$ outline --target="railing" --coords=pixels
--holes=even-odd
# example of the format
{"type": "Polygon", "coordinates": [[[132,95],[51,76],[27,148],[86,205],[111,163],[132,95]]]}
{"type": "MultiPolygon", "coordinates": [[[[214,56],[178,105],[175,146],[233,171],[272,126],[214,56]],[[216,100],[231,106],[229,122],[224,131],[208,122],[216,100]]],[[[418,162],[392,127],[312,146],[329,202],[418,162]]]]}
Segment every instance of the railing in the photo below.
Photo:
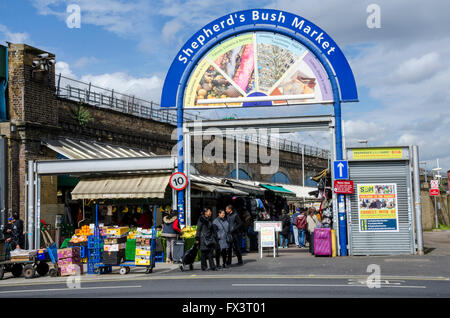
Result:
{"type": "MultiPolygon", "coordinates": [[[[159,104],[115,91],[66,77],[59,74],[56,80],[56,95],[60,98],[68,99],[73,101],[86,103],[95,107],[118,111],[123,113],[177,126],[177,116],[172,110],[161,108],[159,104]]],[[[331,153],[327,150],[312,146],[302,144],[288,139],[278,138],[263,138],[258,135],[246,135],[238,137],[239,139],[248,142],[273,148],[276,147],[282,151],[294,152],[300,154],[304,152],[305,155],[327,159],[331,153]]],[[[185,111],[184,116],[185,121],[199,120],[208,119],[198,115],[191,114],[185,111]]]]}

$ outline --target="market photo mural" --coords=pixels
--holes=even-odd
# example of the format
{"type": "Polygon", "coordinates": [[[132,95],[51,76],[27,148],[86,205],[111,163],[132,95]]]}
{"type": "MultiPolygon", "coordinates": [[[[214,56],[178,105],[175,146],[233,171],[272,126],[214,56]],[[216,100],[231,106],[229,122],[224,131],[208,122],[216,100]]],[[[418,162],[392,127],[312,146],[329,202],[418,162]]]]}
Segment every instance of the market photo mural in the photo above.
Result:
{"type": "Polygon", "coordinates": [[[184,95],[184,108],[219,107],[266,106],[290,105],[320,103],[333,103],[331,85],[325,70],[317,58],[305,47],[300,43],[284,35],[268,32],[248,32],[225,40],[206,53],[193,70],[190,75],[184,95]]]}

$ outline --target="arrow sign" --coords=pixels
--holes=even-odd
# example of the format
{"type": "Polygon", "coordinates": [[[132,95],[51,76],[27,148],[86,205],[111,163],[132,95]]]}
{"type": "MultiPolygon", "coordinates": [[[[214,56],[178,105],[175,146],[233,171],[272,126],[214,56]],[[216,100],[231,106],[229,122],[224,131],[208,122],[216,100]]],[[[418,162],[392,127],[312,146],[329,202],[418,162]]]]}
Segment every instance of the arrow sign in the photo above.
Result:
{"type": "Polygon", "coordinates": [[[349,179],[348,166],[348,161],[338,160],[340,161],[334,161],[334,179],[337,180],[345,179],[349,179]]]}

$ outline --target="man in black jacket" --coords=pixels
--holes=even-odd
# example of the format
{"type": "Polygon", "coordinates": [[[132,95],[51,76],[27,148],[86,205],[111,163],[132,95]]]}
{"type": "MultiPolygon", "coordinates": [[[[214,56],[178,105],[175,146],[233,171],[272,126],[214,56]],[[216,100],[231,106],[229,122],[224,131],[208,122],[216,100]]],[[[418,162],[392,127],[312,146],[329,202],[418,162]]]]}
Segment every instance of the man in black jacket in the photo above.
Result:
{"type": "Polygon", "coordinates": [[[23,222],[24,221],[20,220],[20,217],[18,213],[13,213],[12,217],[13,219],[13,229],[14,233],[17,238],[16,244],[22,249],[24,248],[24,241],[25,241],[23,232],[24,228],[23,222]]]}
{"type": "Polygon", "coordinates": [[[237,265],[243,265],[242,257],[239,245],[239,241],[241,237],[241,229],[243,224],[237,212],[233,210],[232,204],[226,207],[227,219],[230,229],[230,233],[232,234],[233,240],[228,250],[228,260],[227,258],[228,265],[232,265],[231,264],[233,248],[238,260],[237,265]]]}

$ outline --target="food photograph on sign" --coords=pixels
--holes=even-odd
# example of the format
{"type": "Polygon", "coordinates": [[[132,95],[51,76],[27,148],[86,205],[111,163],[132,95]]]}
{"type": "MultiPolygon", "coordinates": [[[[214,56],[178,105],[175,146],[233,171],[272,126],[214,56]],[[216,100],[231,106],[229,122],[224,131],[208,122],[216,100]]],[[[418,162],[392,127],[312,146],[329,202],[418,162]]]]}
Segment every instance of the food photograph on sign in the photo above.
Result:
{"type": "Polygon", "coordinates": [[[359,228],[360,232],[398,232],[398,216],[397,193],[397,188],[396,184],[358,184],[357,187],[358,194],[359,228]]]}
{"type": "Polygon", "coordinates": [[[268,106],[321,103],[332,103],[331,85],[323,67],[314,55],[300,43],[283,35],[266,32],[249,32],[228,39],[215,46],[204,56],[200,60],[191,73],[188,82],[184,95],[184,108],[268,106]]]}

